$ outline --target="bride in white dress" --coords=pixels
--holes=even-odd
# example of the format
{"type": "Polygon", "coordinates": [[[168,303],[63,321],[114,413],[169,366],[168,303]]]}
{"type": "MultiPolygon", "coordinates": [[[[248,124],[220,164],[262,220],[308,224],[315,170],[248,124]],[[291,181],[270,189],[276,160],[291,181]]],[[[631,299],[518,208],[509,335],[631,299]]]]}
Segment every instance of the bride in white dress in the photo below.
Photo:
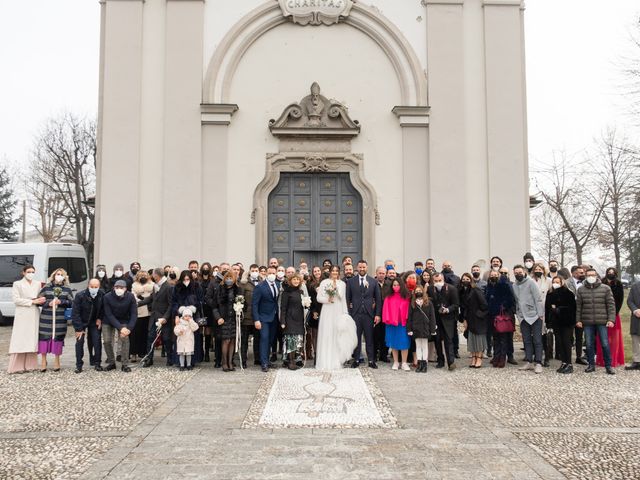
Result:
{"type": "Polygon", "coordinates": [[[344,362],[350,359],[357,344],[357,338],[355,322],[348,314],[346,299],[346,284],[338,278],[340,273],[339,267],[335,266],[331,268],[330,279],[323,280],[317,290],[317,301],[323,304],[319,321],[316,360],[316,370],[333,370],[342,368],[344,362]]]}

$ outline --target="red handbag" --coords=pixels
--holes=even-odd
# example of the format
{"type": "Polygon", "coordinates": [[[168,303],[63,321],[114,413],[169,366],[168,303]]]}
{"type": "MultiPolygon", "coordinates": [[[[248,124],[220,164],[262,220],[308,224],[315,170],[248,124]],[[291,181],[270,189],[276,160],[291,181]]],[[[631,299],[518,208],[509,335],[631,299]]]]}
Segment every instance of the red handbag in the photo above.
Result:
{"type": "Polygon", "coordinates": [[[495,317],[494,322],[494,328],[495,332],[500,333],[511,333],[515,331],[515,328],[512,316],[506,313],[502,307],[500,313],[495,317]]]}

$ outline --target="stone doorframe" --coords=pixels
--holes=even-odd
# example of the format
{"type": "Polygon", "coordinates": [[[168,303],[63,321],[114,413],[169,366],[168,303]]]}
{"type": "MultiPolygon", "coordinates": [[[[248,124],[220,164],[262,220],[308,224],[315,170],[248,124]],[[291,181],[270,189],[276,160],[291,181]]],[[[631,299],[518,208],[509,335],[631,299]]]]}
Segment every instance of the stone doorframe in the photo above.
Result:
{"type": "Polygon", "coordinates": [[[279,182],[281,173],[348,173],[353,186],[362,198],[362,250],[363,258],[370,262],[375,261],[375,227],[380,224],[380,218],[377,206],[377,197],[373,188],[364,178],[363,156],[359,154],[348,153],[306,152],[287,152],[275,154],[267,154],[265,176],[255,189],[253,200],[253,210],[251,216],[251,223],[255,224],[256,238],[256,258],[259,264],[266,265],[268,260],[268,237],[269,233],[268,210],[268,203],[269,195],[279,182]]]}

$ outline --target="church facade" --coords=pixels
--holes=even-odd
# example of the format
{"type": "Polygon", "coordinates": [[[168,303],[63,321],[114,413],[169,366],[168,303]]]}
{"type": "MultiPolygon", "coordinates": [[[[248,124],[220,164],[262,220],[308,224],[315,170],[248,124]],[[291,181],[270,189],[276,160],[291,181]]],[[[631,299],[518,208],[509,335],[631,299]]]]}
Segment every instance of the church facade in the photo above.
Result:
{"type": "Polygon", "coordinates": [[[101,41],[96,261],[108,264],[138,260],[144,265],[185,264],[189,259],[264,263],[273,255],[285,264],[320,263],[325,257],[337,262],[345,255],[367,259],[372,267],[391,257],[402,269],[428,257],[450,260],[460,273],[474,262],[497,254],[509,263],[519,261],[529,246],[527,137],[523,15],[524,5],[516,0],[101,0],[101,41]]]}

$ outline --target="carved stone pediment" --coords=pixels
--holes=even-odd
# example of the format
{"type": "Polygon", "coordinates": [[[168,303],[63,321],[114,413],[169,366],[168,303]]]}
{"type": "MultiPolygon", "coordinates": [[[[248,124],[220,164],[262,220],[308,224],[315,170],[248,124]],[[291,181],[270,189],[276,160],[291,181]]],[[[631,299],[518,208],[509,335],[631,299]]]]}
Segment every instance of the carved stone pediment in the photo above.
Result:
{"type": "Polygon", "coordinates": [[[309,25],[331,25],[337,23],[343,18],[348,16],[353,5],[353,0],[278,0],[284,16],[290,17],[293,22],[304,26],[309,25]]]}
{"type": "Polygon", "coordinates": [[[360,131],[359,121],[350,119],[347,108],[343,104],[336,102],[332,102],[320,94],[320,86],[314,82],[311,87],[311,94],[305,97],[298,103],[294,103],[286,107],[281,115],[277,120],[273,119],[269,121],[269,128],[273,135],[279,137],[314,137],[323,138],[332,137],[351,138],[357,136],[360,131]]]}

